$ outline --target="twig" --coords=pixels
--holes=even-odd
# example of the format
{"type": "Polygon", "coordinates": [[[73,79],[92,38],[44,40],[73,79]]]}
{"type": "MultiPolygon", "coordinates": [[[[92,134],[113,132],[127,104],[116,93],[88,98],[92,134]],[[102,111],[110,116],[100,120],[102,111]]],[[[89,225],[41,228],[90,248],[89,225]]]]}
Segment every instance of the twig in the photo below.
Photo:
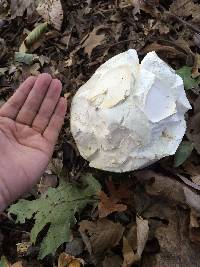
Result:
{"type": "Polygon", "coordinates": [[[182,19],[178,16],[170,12],[168,13],[183,24],[187,26],[191,29],[197,33],[200,33],[200,29],[197,27],[182,19]]]}

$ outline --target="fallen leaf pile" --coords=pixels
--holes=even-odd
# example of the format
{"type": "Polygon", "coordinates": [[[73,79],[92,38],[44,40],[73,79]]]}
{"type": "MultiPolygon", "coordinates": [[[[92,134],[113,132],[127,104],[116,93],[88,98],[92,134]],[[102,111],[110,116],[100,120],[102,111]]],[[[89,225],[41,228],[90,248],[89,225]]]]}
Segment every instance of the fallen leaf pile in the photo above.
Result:
{"type": "Polygon", "coordinates": [[[182,77],[187,95],[193,109],[186,114],[187,132],[175,155],[164,159],[143,170],[121,174],[108,173],[92,169],[80,156],[70,132],[69,112],[66,117],[65,123],[54,151],[53,157],[39,183],[21,199],[0,215],[0,267],[79,267],[86,266],[109,267],[129,267],[133,266],[150,267],[199,267],[200,255],[200,85],[200,2],[195,0],[120,0],[116,1],[70,0],[66,1],[56,0],[0,0],[0,106],[5,102],[23,80],[29,76],[47,72],[63,82],[63,95],[68,99],[69,105],[78,88],[86,82],[100,65],[113,56],[131,48],[136,49],[141,60],[148,52],[154,51],[182,77]]]}

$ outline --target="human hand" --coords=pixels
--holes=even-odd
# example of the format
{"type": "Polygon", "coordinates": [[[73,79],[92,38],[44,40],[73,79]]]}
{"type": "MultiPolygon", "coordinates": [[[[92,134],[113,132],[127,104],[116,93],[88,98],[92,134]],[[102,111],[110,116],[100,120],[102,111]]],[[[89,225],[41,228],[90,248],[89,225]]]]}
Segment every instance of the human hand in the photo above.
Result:
{"type": "Polygon", "coordinates": [[[15,93],[3,106],[0,110],[0,191],[0,212],[9,204],[32,187],[39,179],[45,170],[52,155],[54,147],[64,120],[67,107],[66,100],[60,96],[62,86],[60,81],[52,78],[49,74],[42,74],[37,77],[30,77],[19,87],[15,93]]]}

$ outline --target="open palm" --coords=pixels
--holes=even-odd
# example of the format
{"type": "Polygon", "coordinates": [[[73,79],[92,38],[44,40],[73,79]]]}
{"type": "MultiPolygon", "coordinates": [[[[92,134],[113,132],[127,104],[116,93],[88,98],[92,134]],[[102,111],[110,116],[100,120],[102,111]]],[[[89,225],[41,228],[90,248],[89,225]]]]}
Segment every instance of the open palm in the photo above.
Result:
{"type": "Polygon", "coordinates": [[[19,88],[16,92],[3,106],[0,110],[0,147],[1,151],[0,156],[0,210],[3,210],[7,205],[29,189],[36,183],[43,173],[52,155],[54,146],[57,140],[59,132],[63,123],[66,110],[66,103],[65,99],[60,97],[62,86],[60,81],[56,79],[52,79],[49,74],[42,74],[37,77],[29,77],[19,88]]]}

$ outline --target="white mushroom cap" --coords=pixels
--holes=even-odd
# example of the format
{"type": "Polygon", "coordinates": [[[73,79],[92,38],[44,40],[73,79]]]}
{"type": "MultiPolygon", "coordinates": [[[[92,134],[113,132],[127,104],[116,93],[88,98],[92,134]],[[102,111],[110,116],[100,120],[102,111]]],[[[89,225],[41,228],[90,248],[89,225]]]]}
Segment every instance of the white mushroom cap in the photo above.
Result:
{"type": "Polygon", "coordinates": [[[182,78],[174,73],[176,72],[157,56],[155,52],[148,53],[140,65],[136,50],[131,49],[112,58],[98,68],[94,75],[78,90],[72,102],[71,113],[71,131],[81,155],[90,162],[91,167],[114,172],[125,172],[141,168],[147,166],[164,157],[175,153],[185,133],[186,127],[186,123],[184,117],[185,112],[191,108],[185,94],[182,78]]]}

